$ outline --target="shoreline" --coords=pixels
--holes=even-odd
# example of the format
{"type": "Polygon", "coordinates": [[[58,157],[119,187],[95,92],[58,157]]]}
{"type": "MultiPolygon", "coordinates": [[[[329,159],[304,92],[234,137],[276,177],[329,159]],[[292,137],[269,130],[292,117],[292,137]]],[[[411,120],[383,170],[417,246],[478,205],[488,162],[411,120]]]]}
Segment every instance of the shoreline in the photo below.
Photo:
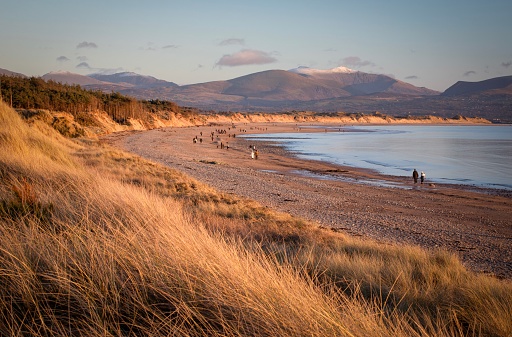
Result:
{"type": "Polygon", "coordinates": [[[232,138],[231,133],[242,134],[295,132],[296,123],[245,123],[238,123],[235,130],[231,129],[232,123],[178,128],[172,127],[147,131],[137,131],[112,134],[103,138],[115,146],[183,172],[223,192],[255,200],[264,206],[310,220],[321,226],[350,235],[393,244],[412,244],[428,249],[442,248],[457,254],[469,269],[503,278],[512,278],[512,258],[506,254],[512,246],[512,201],[510,193],[494,194],[488,189],[474,189],[458,185],[413,186],[412,179],[381,175],[371,170],[302,159],[271,142],[258,141],[259,159],[251,159],[249,147],[253,141],[238,137],[232,138]],[[204,141],[193,143],[194,137],[202,137],[204,141]],[[215,130],[225,130],[225,134],[218,134],[215,130]],[[215,131],[213,142],[210,136],[215,131]]]}
{"type": "MultiPolygon", "coordinates": [[[[366,177],[368,173],[370,176],[367,180],[361,179],[341,179],[347,182],[379,186],[385,186],[399,188],[408,188],[411,186],[410,182],[411,176],[401,176],[382,173],[375,169],[339,164],[332,162],[312,159],[302,158],[297,154],[284,148],[278,141],[269,140],[264,138],[250,139],[250,141],[259,144],[263,144],[266,149],[274,147],[278,149],[282,152],[284,156],[293,157],[298,160],[313,162],[339,167],[341,171],[358,172],[361,176],[366,177]]],[[[418,187],[439,187],[450,188],[473,192],[505,197],[512,198],[512,189],[492,187],[459,183],[451,183],[435,181],[429,181],[422,185],[418,183],[418,187]]],[[[332,175],[338,170],[334,169],[329,172],[323,172],[320,174],[314,171],[309,172],[304,172],[303,175],[318,179],[340,179],[339,175],[332,175]]],[[[340,132],[337,130],[331,130],[325,131],[310,129],[314,132],[340,132]]],[[[364,132],[362,131],[355,131],[349,130],[348,132],[364,132]]],[[[286,133],[300,133],[296,131],[286,133]]],[[[335,127],[340,130],[344,128],[335,127]]],[[[312,132],[309,128],[307,132],[312,132]]],[[[253,134],[262,134],[254,132],[253,134]]],[[[248,140],[244,137],[243,139],[248,140]]],[[[247,134],[249,136],[252,134],[247,134]]]]}
{"type": "MultiPolygon", "coordinates": [[[[332,175],[338,170],[345,173],[350,172],[357,177],[345,179],[346,182],[371,185],[379,185],[398,188],[408,188],[411,186],[410,182],[411,176],[400,176],[381,173],[374,169],[340,164],[318,160],[301,158],[295,153],[286,149],[277,141],[261,139],[255,140],[250,140],[246,143],[252,143],[263,144],[266,150],[276,148],[270,152],[277,152],[286,157],[292,157],[297,160],[304,161],[336,167],[340,169],[329,170],[332,172],[319,172],[313,171],[305,172],[304,175],[317,179],[331,179],[340,179],[339,175],[332,175]],[[360,175],[361,179],[357,179],[360,175]]],[[[252,130],[244,135],[250,136],[252,134],[290,133],[288,134],[307,132],[311,133],[338,132],[345,129],[345,132],[364,132],[348,129],[354,126],[361,126],[360,124],[346,125],[309,123],[311,125],[296,126],[297,130],[279,131],[273,131],[252,130]]],[[[512,190],[501,188],[486,187],[477,185],[439,182],[427,182],[424,186],[417,185],[424,188],[428,185],[436,185],[433,187],[441,187],[505,197],[512,198],[512,190]]],[[[429,126],[447,126],[447,124],[425,124],[429,126]]],[[[387,126],[390,124],[367,124],[374,126],[387,126]]],[[[478,124],[470,123],[472,124],[456,124],[461,125],[473,126],[478,124]]],[[[248,140],[244,136],[242,140],[248,140]]],[[[413,123],[409,125],[419,125],[413,123]]],[[[281,126],[276,128],[280,130],[281,126]]]]}

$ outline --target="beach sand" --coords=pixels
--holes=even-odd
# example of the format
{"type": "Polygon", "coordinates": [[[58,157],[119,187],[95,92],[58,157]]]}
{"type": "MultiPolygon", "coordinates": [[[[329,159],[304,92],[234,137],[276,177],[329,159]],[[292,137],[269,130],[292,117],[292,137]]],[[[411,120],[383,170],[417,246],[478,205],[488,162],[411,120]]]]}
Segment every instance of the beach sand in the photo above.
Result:
{"type": "Polygon", "coordinates": [[[221,191],[252,199],[265,206],[313,221],[320,226],[351,235],[387,243],[417,245],[427,249],[441,248],[457,254],[466,267],[474,271],[512,279],[512,199],[510,193],[495,193],[463,186],[445,185],[413,184],[412,177],[383,176],[369,170],[340,166],[323,162],[303,160],[269,142],[253,142],[242,138],[229,136],[255,133],[300,132],[296,123],[238,123],[235,130],[228,123],[207,126],[161,129],[115,133],[103,138],[112,145],[183,172],[221,191]],[[251,159],[250,145],[257,146],[258,159],[251,159]],[[226,134],[218,134],[215,130],[225,130],[226,134]],[[211,132],[215,133],[212,141],[211,132]]]}

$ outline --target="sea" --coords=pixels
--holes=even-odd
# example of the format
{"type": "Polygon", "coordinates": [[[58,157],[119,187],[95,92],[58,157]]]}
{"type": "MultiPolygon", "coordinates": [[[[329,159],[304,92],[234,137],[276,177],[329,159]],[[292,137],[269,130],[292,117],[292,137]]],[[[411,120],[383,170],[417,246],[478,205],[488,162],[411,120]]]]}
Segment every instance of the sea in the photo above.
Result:
{"type": "Polygon", "coordinates": [[[308,127],[301,127],[300,132],[248,135],[244,137],[254,140],[272,141],[301,158],[324,161],[341,165],[369,169],[373,170],[381,174],[402,177],[411,177],[414,169],[425,172],[427,183],[461,184],[485,188],[512,190],[512,125],[422,125],[348,126],[330,127],[312,125],[308,127]]]}

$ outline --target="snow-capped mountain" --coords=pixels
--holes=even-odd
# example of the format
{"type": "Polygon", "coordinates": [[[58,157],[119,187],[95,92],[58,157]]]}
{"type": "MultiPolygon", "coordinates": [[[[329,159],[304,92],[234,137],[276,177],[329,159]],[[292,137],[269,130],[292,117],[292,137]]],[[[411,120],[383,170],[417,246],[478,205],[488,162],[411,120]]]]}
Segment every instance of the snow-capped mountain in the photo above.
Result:
{"type": "Polygon", "coordinates": [[[86,76],[66,71],[53,71],[41,76],[45,80],[50,80],[64,84],[75,85],[79,85],[87,89],[100,90],[107,92],[117,91],[122,92],[129,90],[131,91],[125,94],[131,94],[139,97],[143,96],[146,90],[157,88],[168,88],[177,86],[175,83],[157,79],[151,76],[140,75],[132,72],[125,72],[108,75],[104,74],[94,74],[86,76]],[[137,91],[141,91],[141,95],[137,95],[137,91]]]}
{"type": "Polygon", "coordinates": [[[342,66],[336,68],[324,70],[300,67],[288,71],[304,76],[308,78],[322,81],[327,85],[337,86],[342,88],[354,96],[365,95],[379,93],[415,95],[435,95],[439,92],[424,88],[420,88],[405,82],[397,80],[389,76],[381,74],[374,74],[357,71],[342,66]]]}
{"type": "Polygon", "coordinates": [[[294,73],[310,75],[315,76],[313,75],[332,74],[337,74],[341,73],[345,74],[350,73],[354,73],[358,71],[356,71],[346,67],[342,66],[330,69],[322,70],[324,69],[317,69],[311,68],[304,66],[299,66],[299,67],[292,69],[288,70],[294,73]]]}

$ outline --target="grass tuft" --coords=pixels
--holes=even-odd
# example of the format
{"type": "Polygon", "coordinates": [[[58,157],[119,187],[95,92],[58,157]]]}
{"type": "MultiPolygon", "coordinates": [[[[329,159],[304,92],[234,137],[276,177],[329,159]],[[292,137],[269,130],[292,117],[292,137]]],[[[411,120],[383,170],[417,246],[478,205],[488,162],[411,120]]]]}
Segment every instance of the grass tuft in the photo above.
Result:
{"type": "Polygon", "coordinates": [[[14,197],[10,200],[1,200],[0,205],[0,216],[9,218],[12,220],[19,220],[23,221],[24,218],[31,217],[36,219],[43,223],[50,224],[53,208],[53,204],[44,204],[40,202],[34,190],[33,185],[28,182],[26,178],[22,178],[21,181],[17,181],[13,183],[11,189],[14,195],[14,197]]]}

